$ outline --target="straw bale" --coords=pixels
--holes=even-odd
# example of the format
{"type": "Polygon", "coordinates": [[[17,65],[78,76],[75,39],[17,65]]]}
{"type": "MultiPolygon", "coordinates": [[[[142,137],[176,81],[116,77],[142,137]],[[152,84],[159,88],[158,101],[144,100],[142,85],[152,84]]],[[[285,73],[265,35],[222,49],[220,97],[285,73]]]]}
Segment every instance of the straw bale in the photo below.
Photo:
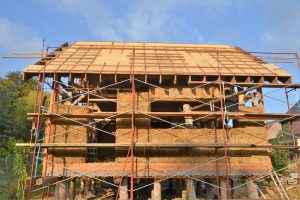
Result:
{"type": "MultiPolygon", "coordinates": [[[[135,124],[135,137],[134,139],[136,143],[149,143],[153,144],[158,143],[200,143],[205,144],[224,143],[224,133],[222,129],[203,128],[191,129],[158,129],[150,128],[150,119],[136,119],[135,124]]],[[[147,162],[156,163],[189,163],[193,164],[205,163],[224,156],[224,149],[202,148],[163,148],[154,146],[150,148],[140,148],[135,150],[135,163],[142,163],[146,164],[147,162]]],[[[252,122],[239,120],[238,128],[232,128],[228,130],[225,136],[229,144],[268,144],[266,129],[252,122]]],[[[193,90],[189,88],[171,88],[167,91],[160,88],[151,88],[148,95],[145,93],[137,93],[137,106],[141,105],[142,99],[149,97],[152,99],[163,98],[212,98],[212,87],[206,87],[205,89],[201,88],[193,90]],[[174,94],[179,93],[179,95],[174,94]]],[[[227,152],[230,164],[264,164],[271,165],[269,153],[271,153],[266,149],[240,148],[228,148],[227,152]]],[[[117,119],[116,139],[116,143],[130,143],[131,127],[131,119],[117,119]]],[[[119,93],[117,96],[118,100],[118,104],[117,108],[120,113],[126,111],[131,112],[131,104],[132,97],[131,93],[119,93]],[[125,105],[129,103],[130,105],[125,105]]],[[[118,148],[116,151],[116,162],[126,163],[128,148],[118,148]]],[[[150,110],[148,102],[137,108],[142,112],[150,110]]],[[[240,108],[245,112],[257,112],[257,109],[250,108],[240,108]]],[[[213,94],[215,98],[219,95],[219,91],[216,89],[213,94]]],[[[222,159],[217,162],[220,164],[225,163],[226,160],[222,159]]]]}
{"type": "MultiPolygon", "coordinates": [[[[117,112],[132,112],[132,93],[130,92],[119,92],[117,95],[117,112]]],[[[149,112],[150,108],[149,107],[149,101],[148,103],[149,96],[148,92],[139,92],[135,94],[137,95],[136,96],[135,103],[136,101],[135,110],[138,112],[149,112]]],[[[122,118],[122,119],[118,118],[116,119],[117,129],[130,128],[131,128],[131,118],[127,119],[122,118]]],[[[138,118],[140,119],[135,119],[135,127],[140,128],[149,128],[150,126],[150,119],[146,118],[138,118]]]]}
{"type": "Polygon", "coordinates": [[[238,106],[240,112],[251,113],[263,113],[263,111],[258,107],[243,106],[238,106]]]}
{"type": "MultiPolygon", "coordinates": [[[[50,143],[86,143],[87,141],[88,132],[90,128],[84,127],[80,124],[66,119],[58,119],[60,118],[51,120],[51,135],[54,137],[50,137],[50,143]]],[[[62,164],[61,163],[69,164],[76,163],[86,163],[86,148],[75,148],[70,149],[64,148],[56,149],[58,148],[49,148],[49,157],[51,162],[62,164]]],[[[54,112],[58,114],[86,114],[91,111],[86,107],[82,106],[66,105],[59,104],[54,106],[54,112]]],[[[78,120],[82,123],[88,123],[88,120],[83,118],[73,119],[78,120]]]]}
{"type": "MultiPolygon", "coordinates": [[[[143,160],[149,161],[155,163],[204,163],[216,159],[216,156],[220,157],[224,156],[224,149],[217,150],[209,148],[169,148],[153,147],[151,148],[141,148],[135,152],[135,156],[139,157],[137,162],[144,162],[143,160]]],[[[212,129],[204,128],[199,129],[150,129],[149,132],[143,128],[136,139],[135,137],[136,142],[140,142],[144,143],[146,140],[150,143],[185,143],[192,142],[205,144],[222,143],[224,142],[223,137],[223,129],[217,129],[216,132],[212,129]]],[[[245,128],[233,128],[229,130],[227,135],[229,144],[267,144],[267,135],[264,127],[254,126],[250,126],[245,128]]],[[[231,164],[267,164],[271,165],[269,154],[269,151],[265,149],[241,148],[228,148],[228,155],[231,164]]],[[[125,157],[128,149],[118,150],[117,161],[125,157]]],[[[121,142],[130,142],[130,137],[125,137],[118,140],[121,142]]],[[[117,130],[117,132],[125,132],[126,128],[121,130],[117,130]]],[[[224,163],[222,159],[219,163],[224,163]]],[[[138,129],[137,132],[141,130],[138,129]]]]}

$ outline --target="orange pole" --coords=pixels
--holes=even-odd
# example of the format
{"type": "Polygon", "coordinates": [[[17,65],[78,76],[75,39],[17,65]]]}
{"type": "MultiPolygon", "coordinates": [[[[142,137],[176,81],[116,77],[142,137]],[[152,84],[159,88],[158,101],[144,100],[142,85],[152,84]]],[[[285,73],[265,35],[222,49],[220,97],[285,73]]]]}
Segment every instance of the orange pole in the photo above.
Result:
{"type": "Polygon", "coordinates": [[[131,72],[132,90],[132,112],[131,135],[131,171],[130,189],[130,199],[133,200],[134,198],[134,145],[135,127],[135,122],[134,124],[135,118],[134,114],[135,112],[135,86],[134,69],[134,60],[135,50],[133,50],[132,70],[131,72]]]}

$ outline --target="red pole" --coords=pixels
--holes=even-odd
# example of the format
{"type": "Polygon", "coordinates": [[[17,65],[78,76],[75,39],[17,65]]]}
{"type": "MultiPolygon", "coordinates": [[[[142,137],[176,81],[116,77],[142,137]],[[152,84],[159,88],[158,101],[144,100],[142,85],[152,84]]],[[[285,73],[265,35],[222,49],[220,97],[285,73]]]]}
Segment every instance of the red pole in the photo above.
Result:
{"type": "Polygon", "coordinates": [[[36,154],[37,146],[37,141],[38,137],[37,136],[39,132],[40,117],[42,100],[43,98],[43,92],[44,84],[45,74],[44,72],[42,77],[41,84],[41,89],[40,100],[38,109],[38,113],[36,125],[36,132],[34,146],[34,150],[32,160],[31,173],[30,180],[30,184],[28,194],[28,199],[30,200],[31,196],[31,192],[33,184],[33,178],[34,168],[36,160],[35,158],[36,154]]]}
{"type": "MultiPolygon", "coordinates": [[[[298,174],[298,183],[300,180],[300,171],[298,163],[298,148],[297,148],[295,149],[294,150],[294,161],[296,165],[296,169],[298,174]]],[[[288,113],[291,114],[291,112],[289,100],[289,94],[288,96],[289,90],[288,92],[286,88],[285,87],[285,92],[287,105],[288,109],[288,113]]],[[[293,121],[291,121],[291,125],[292,137],[293,144],[296,148],[297,146],[295,138],[295,134],[293,126],[293,121]]]]}
{"type": "Polygon", "coordinates": [[[134,69],[134,62],[135,50],[133,50],[133,54],[132,69],[131,73],[132,89],[132,113],[131,136],[131,172],[130,189],[130,199],[133,200],[134,198],[134,145],[135,127],[135,122],[134,124],[135,118],[134,114],[135,112],[135,86],[134,69]]]}
{"type": "MultiPolygon", "coordinates": [[[[41,108],[42,103],[43,99],[44,86],[45,80],[45,73],[46,63],[43,69],[44,69],[42,76],[42,80],[40,80],[40,74],[39,77],[39,82],[41,82],[41,84],[40,91],[41,91],[39,104],[38,111],[38,115],[36,123],[36,127],[35,128],[36,132],[34,144],[34,150],[32,160],[31,173],[30,180],[30,184],[28,194],[28,200],[30,200],[31,196],[31,192],[33,184],[33,176],[36,159],[35,159],[37,147],[38,134],[40,130],[39,129],[41,108]]],[[[44,49],[44,43],[45,41],[43,39],[43,48],[42,52],[45,50],[44,49]]],[[[47,55],[48,53],[48,47],[47,49],[47,55]]],[[[33,109],[36,111],[36,108],[33,109]]],[[[42,54],[42,58],[43,56],[43,52],[42,54]]],[[[38,96],[38,92],[37,90],[37,94],[38,96]]]]}

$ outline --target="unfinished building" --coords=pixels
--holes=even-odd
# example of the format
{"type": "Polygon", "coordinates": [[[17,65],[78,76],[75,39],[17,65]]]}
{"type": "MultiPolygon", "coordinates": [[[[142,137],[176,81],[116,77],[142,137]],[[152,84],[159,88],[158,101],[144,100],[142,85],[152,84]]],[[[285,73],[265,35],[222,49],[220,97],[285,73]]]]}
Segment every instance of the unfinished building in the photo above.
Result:
{"type": "MultiPolygon", "coordinates": [[[[75,183],[80,180],[84,196],[90,191],[97,195],[96,187],[110,188],[111,197],[121,199],[219,199],[242,198],[234,189],[239,187],[238,180],[243,179],[250,199],[259,198],[256,186],[253,181],[257,177],[268,175],[272,172],[270,152],[266,130],[266,120],[292,120],[299,118],[299,114],[277,114],[264,112],[264,96],[262,88],[299,88],[298,84],[292,84],[291,75],[279,67],[265,62],[257,57],[239,48],[223,45],[188,44],[132,43],[104,42],[76,42],[71,45],[65,44],[59,47],[50,48],[39,62],[24,69],[24,79],[39,77],[40,85],[35,112],[27,114],[32,118],[36,133],[45,119],[45,130],[40,137],[31,136],[34,152],[32,172],[34,169],[34,163],[41,162],[43,169],[38,179],[48,188],[55,182],[56,189],[55,194],[57,199],[75,199],[76,191],[75,183]],[[45,108],[42,99],[44,86],[49,86],[51,90],[50,105],[45,108]]],[[[30,189],[34,178],[32,174],[30,189]]]]}

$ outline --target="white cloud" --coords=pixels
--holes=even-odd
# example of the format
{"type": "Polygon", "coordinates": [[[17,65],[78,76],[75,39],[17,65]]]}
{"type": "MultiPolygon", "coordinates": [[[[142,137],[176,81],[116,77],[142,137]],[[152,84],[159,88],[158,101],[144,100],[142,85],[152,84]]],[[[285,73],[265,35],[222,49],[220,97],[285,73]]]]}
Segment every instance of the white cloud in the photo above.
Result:
{"type": "Polygon", "coordinates": [[[32,30],[26,26],[15,23],[12,21],[8,19],[4,18],[0,18],[0,49],[7,51],[12,53],[22,51],[40,51],[42,47],[41,46],[42,40],[35,36],[32,30]]]}
{"type": "Polygon", "coordinates": [[[80,20],[87,24],[89,28],[96,37],[101,40],[128,41],[169,41],[170,35],[174,37],[182,37],[183,33],[193,33],[188,37],[194,37],[194,41],[203,42],[204,40],[202,33],[193,34],[194,28],[186,26],[186,17],[181,15],[182,11],[187,11],[192,8],[197,8],[200,13],[205,13],[209,19],[209,17],[215,17],[223,14],[228,6],[228,0],[203,0],[195,1],[189,0],[185,1],[177,0],[145,0],[141,1],[135,0],[130,3],[118,2],[120,4],[125,4],[124,9],[114,9],[117,8],[108,6],[107,2],[96,0],[91,0],[87,1],[83,0],[47,0],[47,6],[53,9],[52,5],[57,5],[56,9],[62,13],[66,14],[70,14],[80,20]]]}
{"type": "Polygon", "coordinates": [[[270,32],[265,32],[261,37],[261,39],[265,42],[270,43],[275,41],[276,37],[276,35],[274,33],[270,32]]]}

